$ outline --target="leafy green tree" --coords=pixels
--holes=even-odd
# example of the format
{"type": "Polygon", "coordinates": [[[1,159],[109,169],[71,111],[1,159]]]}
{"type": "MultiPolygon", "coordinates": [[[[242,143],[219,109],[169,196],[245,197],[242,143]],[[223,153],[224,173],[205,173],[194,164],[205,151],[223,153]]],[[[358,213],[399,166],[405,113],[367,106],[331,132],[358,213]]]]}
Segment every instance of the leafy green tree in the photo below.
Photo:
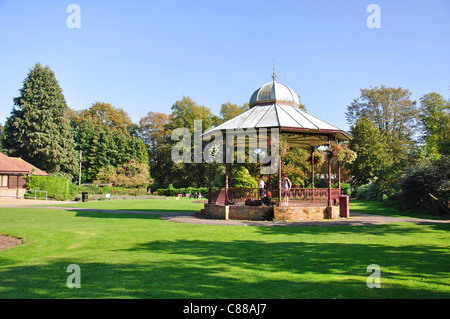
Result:
{"type": "Polygon", "coordinates": [[[252,188],[256,188],[258,187],[258,183],[253,176],[251,176],[248,170],[243,166],[239,166],[235,171],[233,174],[233,178],[232,185],[234,187],[252,188]]]}
{"type": "MultiPolygon", "coordinates": [[[[311,168],[310,161],[309,159],[310,155],[308,151],[304,148],[295,147],[287,149],[285,154],[282,157],[282,175],[287,174],[292,183],[293,187],[305,187],[306,181],[311,176],[307,175],[311,168]]],[[[276,176],[273,180],[275,180],[278,184],[278,173],[276,176]]]]}
{"type": "Polygon", "coordinates": [[[189,97],[183,97],[181,101],[176,101],[172,106],[172,112],[169,117],[169,125],[168,125],[170,129],[181,128],[186,128],[193,132],[194,130],[194,120],[202,120],[202,130],[205,131],[210,128],[215,126],[221,121],[218,117],[212,113],[211,109],[202,105],[199,105],[189,97]]]}
{"type": "Polygon", "coordinates": [[[450,216],[450,156],[442,155],[439,159],[427,159],[414,167],[407,169],[399,181],[399,185],[402,191],[400,192],[399,197],[408,209],[424,209],[429,212],[450,216]]]}
{"type": "Polygon", "coordinates": [[[171,159],[171,142],[170,140],[171,132],[168,126],[169,122],[169,115],[151,111],[144,117],[140,119],[139,126],[139,135],[145,145],[148,155],[150,169],[156,188],[166,188],[169,184],[173,182],[172,169],[173,171],[173,163],[171,159]]]}
{"type": "Polygon", "coordinates": [[[79,126],[84,122],[88,120],[92,122],[96,127],[103,128],[108,127],[112,132],[119,131],[125,134],[130,134],[133,130],[136,125],[132,121],[128,115],[123,109],[114,107],[109,103],[99,102],[95,102],[89,109],[85,109],[80,111],[72,111],[72,120],[79,126]]]}
{"type": "Polygon", "coordinates": [[[113,127],[109,125],[105,125],[98,122],[94,123],[90,117],[82,121],[76,132],[77,149],[82,152],[83,157],[82,166],[82,182],[93,182],[99,171],[103,168],[108,166],[117,167],[128,162],[133,158],[140,164],[148,165],[148,155],[146,151],[145,145],[140,138],[129,133],[125,130],[119,129],[113,127]]]}
{"type": "Polygon", "coordinates": [[[0,152],[5,152],[3,148],[2,136],[4,129],[3,125],[0,122],[0,152]]]}
{"type": "Polygon", "coordinates": [[[246,103],[242,106],[238,106],[235,104],[230,103],[232,102],[226,102],[228,103],[224,103],[221,105],[220,114],[223,121],[227,121],[248,110],[248,103],[246,103]]]}
{"type": "Polygon", "coordinates": [[[350,132],[354,139],[350,143],[350,148],[357,153],[357,158],[350,166],[351,173],[354,177],[353,184],[357,186],[367,183],[379,175],[380,171],[392,165],[392,155],[388,149],[387,146],[385,137],[375,125],[372,121],[366,118],[360,118],[350,132]]]}
{"type": "Polygon", "coordinates": [[[113,183],[115,186],[131,188],[138,187],[143,187],[148,185],[150,176],[148,169],[148,165],[144,163],[139,163],[136,159],[132,159],[127,162],[122,164],[116,168],[110,165],[104,167],[100,169],[96,176],[96,180],[94,181],[96,184],[107,183],[113,183]]]}
{"type": "Polygon", "coordinates": [[[59,85],[52,70],[48,66],[42,67],[38,62],[30,71],[23,84],[19,97],[14,98],[14,105],[11,116],[7,119],[2,137],[4,148],[8,150],[9,155],[18,156],[45,171],[49,173],[62,173],[73,176],[77,170],[77,157],[72,127],[69,120],[69,109],[66,103],[62,90],[59,85]]]}
{"type": "MultiPolygon", "coordinates": [[[[183,99],[175,102],[172,107],[172,112],[169,116],[169,122],[167,126],[170,133],[177,128],[186,128],[190,131],[192,144],[191,155],[192,163],[171,163],[169,174],[175,187],[201,187],[208,184],[208,165],[205,163],[193,163],[194,157],[194,120],[202,120],[202,132],[220,123],[220,119],[212,113],[210,109],[204,106],[198,104],[189,97],[183,97],[183,99]]],[[[178,142],[170,140],[167,144],[171,147],[178,142]]],[[[203,143],[202,150],[207,143],[203,143]]]]}
{"type": "Polygon", "coordinates": [[[350,127],[355,126],[357,121],[362,118],[366,118],[374,123],[375,126],[384,137],[387,149],[386,151],[391,154],[396,164],[400,164],[406,160],[409,152],[411,151],[414,145],[414,134],[417,127],[418,111],[416,106],[416,102],[410,99],[411,93],[406,89],[381,86],[369,89],[361,89],[361,96],[353,101],[347,108],[346,117],[350,127]]]}
{"type": "Polygon", "coordinates": [[[423,96],[420,100],[421,104],[420,115],[420,120],[423,127],[423,135],[422,137],[425,142],[425,148],[427,153],[432,157],[438,157],[441,155],[450,155],[450,101],[446,100],[439,94],[433,92],[423,96]]]}

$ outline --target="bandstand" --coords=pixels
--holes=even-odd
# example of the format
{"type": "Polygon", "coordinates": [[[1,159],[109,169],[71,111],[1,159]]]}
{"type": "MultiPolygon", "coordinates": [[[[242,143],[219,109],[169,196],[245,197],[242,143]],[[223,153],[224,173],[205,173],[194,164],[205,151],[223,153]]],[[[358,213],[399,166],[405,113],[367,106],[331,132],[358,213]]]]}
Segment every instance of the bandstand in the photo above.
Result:
{"type": "MultiPolygon", "coordinates": [[[[258,188],[251,188],[233,187],[230,177],[231,163],[225,163],[225,187],[217,188],[211,188],[211,163],[209,167],[209,191],[208,202],[202,210],[201,215],[212,218],[225,219],[268,220],[294,220],[331,219],[343,217],[349,217],[347,196],[341,196],[340,181],[340,165],[338,160],[338,171],[333,173],[338,176],[338,188],[332,188],[331,176],[332,172],[330,159],[328,157],[328,188],[314,188],[314,150],[319,146],[328,145],[332,142],[338,143],[351,140],[351,136],[344,131],[306,112],[300,108],[299,98],[293,90],[285,85],[276,81],[276,77],[274,72],[271,82],[264,84],[253,93],[249,102],[249,109],[239,115],[204,133],[204,138],[219,132],[223,134],[231,130],[253,131],[257,133],[277,131],[279,137],[284,137],[289,147],[305,147],[311,151],[311,188],[292,188],[287,191],[282,190],[281,152],[278,156],[277,162],[278,188],[267,190],[271,192],[271,205],[255,206],[251,204],[260,200],[258,188]],[[287,205],[284,200],[288,196],[287,205]]],[[[269,180],[273,177],[268,174],[269,180]]]]}

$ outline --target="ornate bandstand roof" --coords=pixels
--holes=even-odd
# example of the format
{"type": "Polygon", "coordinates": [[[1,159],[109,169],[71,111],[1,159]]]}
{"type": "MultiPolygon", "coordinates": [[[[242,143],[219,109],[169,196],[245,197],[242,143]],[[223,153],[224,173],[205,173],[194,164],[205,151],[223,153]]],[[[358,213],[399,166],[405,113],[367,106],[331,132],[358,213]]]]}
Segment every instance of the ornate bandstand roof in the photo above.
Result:
{"type": "Polygon", "coordinates": [[[249,129],[276,128],[280,129],[281,133],[288,133],[288,144],[293,147],[300,146],[315,146],[327,144],[329,139],[336,139],[340,141],[347,141],[351,139],[351,136],[341,129],[310,114],[300,108],[300,101],[298,96],[292,89],[285,85],[275,81],[275,73],[272,81],[263,85],[254,92],[250,98],[248,110],[216,127],[209,130],[202,135],[205,137],[214,134],[214,132],[241,129],[245,130],[249,129]]]}

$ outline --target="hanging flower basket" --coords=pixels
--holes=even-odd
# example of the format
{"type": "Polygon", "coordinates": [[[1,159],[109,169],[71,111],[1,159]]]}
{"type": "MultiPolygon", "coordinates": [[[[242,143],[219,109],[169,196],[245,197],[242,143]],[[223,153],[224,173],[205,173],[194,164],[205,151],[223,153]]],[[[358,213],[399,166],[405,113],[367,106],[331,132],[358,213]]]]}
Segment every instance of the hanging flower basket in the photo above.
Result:
{"type": "MultiPolygon", "coordinates": [[[[320,151],[316,149],[313,153],[314,160],[314,164],[322,164],[324,161],[324,156],[320,151]]],[[[312,159],[311,154],[308,158],[308,162],[311,162],[312,159]]]]}
{"type": "Polygon", "coordinates": [[[334,157],[341,163],[351,164],[352,163],[356,160],[357,156],[356,152],[351,150],[348,146],[347,144],[339,144],[335,142],[331,142],[327,150],[328,156],[330,158],[334,157]]]}

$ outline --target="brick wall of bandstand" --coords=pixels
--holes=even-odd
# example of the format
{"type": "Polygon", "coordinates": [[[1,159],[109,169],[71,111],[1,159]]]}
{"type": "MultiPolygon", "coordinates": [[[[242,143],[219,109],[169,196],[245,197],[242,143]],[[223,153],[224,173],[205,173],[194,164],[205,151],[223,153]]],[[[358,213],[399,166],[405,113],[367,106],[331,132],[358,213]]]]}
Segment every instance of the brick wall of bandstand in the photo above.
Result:
{"type": "Polygon", "coordinates": [[[292,206],[255,206],[227,205],[229,206],[210,204],[205,204],[204,209],[201,210],[201,215],[211,218],[218,219],[255,220],[253,221],[270,220],[284,221],[288,220],[292,221],[297,220],[310,220],[333,219],[339,218],[339,206],[300,207],[292,206]]]}

